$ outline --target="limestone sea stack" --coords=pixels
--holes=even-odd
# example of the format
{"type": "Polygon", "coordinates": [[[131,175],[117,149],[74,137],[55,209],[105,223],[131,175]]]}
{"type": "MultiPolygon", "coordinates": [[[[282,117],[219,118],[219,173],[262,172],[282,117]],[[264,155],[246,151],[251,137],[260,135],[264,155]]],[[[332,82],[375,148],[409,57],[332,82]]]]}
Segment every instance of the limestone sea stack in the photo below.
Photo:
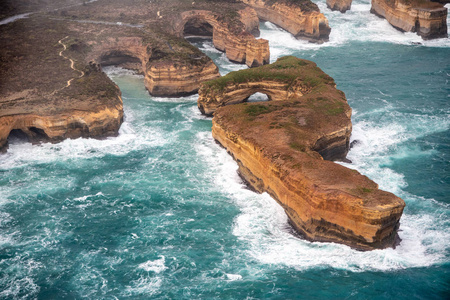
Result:
{"type": "Polygon", "coordinates": [[[315,63],[293,57],[283,57],[273,64],[247,70],[232,72],[221,78],[202,84],[199,93],[198,105],[202,112],[214,114],[212,132],[213,136],[237,161],[241,177],[257,192],[267,192],[282,205],[293,227],[305,238],[312,241],[337,242],[362,250],[380,249],[395,246],[400,219],[405,205],[404,201],[391,193],[379,190],[377,184],[356,171],[330,161],[344,159],[348,151],[351,131],[351,110],[342,91],[337,90],[333,79],[319,69],[315,63]],[[246,98],[256,92],[266,93],[272,101],[251,103],[245,102],[246,98]]]}
{"type": "Polygon", "coordinates": [[[327,0],[326,3],[327,3],[327,7],[334,11],[340,11],[341,13],[345,13],[346,11],[351,9],[352,0],[327,0]]]}
{"type": "Polygon", "coordinates": [[[322,14],[316,4],[308,0],[295,1],[283,0],[276,1],[274,0],[240,0],[244,3],[255,9],[260,19],[269,21],[284,29],[292,34],[297,38],[301,39],[305,39],[311,42],[320,43],[328,41],[331,28],[329,27],[327,18],[322,14]]]}
{"type": "Polygon", "coordinates": [[[268,64],[270,59],[269,42],[264,39],[256,39],[254,35],[259,35],[259,21],[255,11],[249,7],[222,15],[207,10],[191,10],[182,12],[179,17],[174,20],[173,29],[176,34],[181,37],[184,35],[211,35],[212,37],[214,46],[219,50],[225,52],[228,59],[234,62],[243,63],[250,67],[258,66],[268,64]]]}
{"type": "Polygon", "coordinates": [[[372,0],[371,12],[385,19],[394,27],[402,31],[415,32],[424,39],[444,38],[448,36],[447,29],[447,16],[448,10],[442,4],[423,0],[416,0],[412,1],[406,0],[372,0]]]}

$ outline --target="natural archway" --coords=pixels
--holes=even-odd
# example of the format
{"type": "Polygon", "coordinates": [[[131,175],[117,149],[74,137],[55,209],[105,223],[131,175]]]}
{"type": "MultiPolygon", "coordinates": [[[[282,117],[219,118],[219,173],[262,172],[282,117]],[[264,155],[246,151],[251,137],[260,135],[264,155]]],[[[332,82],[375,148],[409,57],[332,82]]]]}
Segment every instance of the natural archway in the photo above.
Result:
{"type": "Polygon", "coordinates": [[[29,142],[29,138],[27,134],[23,131],[20,129],[14,129],[10,131],[10,132],[7,139],[9,144],[10,143],[29,142]]]}
{"type": "Polygon", "coordinates": [[[48,140],[49,138],[48,136],[43,129],[35,127],[31,126],[33,127],[24,128],[20,128],[12,129],[9,134],[8,137],[8,141],[11,142],[36,142],[48,140]]]}
{"type": "Polygon", "coordinates": [[[269,101],[271,100],[269,96],[266,94],[258,92],[255,93],[247,98],[246,101],[249,102],[260,102],[269,101]]]}
{"type": "Polygon", "coordinates": [[[140,59],[134,56],[124,52],[120,51],[113,50],[105,53],[100,56],[99,62],[102,67],[109,66],[116,66],[138,71],[138,72],[142,72],[142,63],[140,59]]]}
{"type": "Polygon", "coordinates": [[[185,23],[183,33],[184,36],[211,37],[212,39],[213,33],[213,27],[211,24],[204,20],[200,18],[192,18],[185,23]]]}

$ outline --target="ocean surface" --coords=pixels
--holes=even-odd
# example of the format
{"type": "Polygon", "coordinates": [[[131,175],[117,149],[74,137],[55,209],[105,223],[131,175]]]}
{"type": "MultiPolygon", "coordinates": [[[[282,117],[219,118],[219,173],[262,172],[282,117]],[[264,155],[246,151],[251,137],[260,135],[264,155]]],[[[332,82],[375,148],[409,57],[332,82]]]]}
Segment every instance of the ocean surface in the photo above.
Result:
{"type": "MultiPolygon", "coordinates": [[[[201,115],[196,106],[197,95],[181,98],[154,98],[145,91],[142,77],[122,69],[110,68],[105,70],[123,91],[125,119],[118,136],[104,140],[86,139],[67,140],[58,144],[33,145],[20,140],[11,140],[8,153],[0,156],[0,299],[363,299],[450,299],[450,38],[423,42],[416,34],[398,32],[385,21],[369,13],[369,0],[356,0],[347,14],[327,10],[324,0],[318,2],[332,28],[330,42],[320,45],[298,41],[271,23],[261,23],[261,37],[270,40],[272,61],[283,55],[293,55],[314,61],[336,81],[338,88],[344,91],[353,110],[353,139],[358,141],[347,156],[354,163],[345,165],[370,177],[384,189],[404,198],[406,205],[400,228],[401,245],[394,249],[360,252],[343,245],[331,243],[312,243],[293,236],[282,208],[266,194],[256,194],[245,188],[236,172],[237,164],[211,137],[211,119],[201,115]]],[[[206,40],[193,42],[219,64],[222,74],[246,67],[231,63],[206,40]]]]}

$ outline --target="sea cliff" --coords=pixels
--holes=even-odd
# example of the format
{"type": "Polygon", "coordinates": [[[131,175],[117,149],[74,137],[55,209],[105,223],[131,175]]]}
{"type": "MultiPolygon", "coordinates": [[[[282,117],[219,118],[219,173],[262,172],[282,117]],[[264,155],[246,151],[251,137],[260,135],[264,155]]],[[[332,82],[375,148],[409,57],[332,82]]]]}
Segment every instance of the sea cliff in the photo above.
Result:
{"type": "Polygon", "coordinates": [[[396,241],[400,218],[405,204],[403,200],[390,193],[378,189],[377,184],[356,171],[330,161],[346,159],[351,131],[350,109],[343,93],[336,89],[333,79],[324,73],[312,62],[285,56],[273,64],[254,69],[230,73],[226,76],[201,85],[198,103],[201,109],[207,102],[220,104],[208,111],[214,112],[212,132],[214,137],[237,161],[241,177],[257,192],[267,192],[282,205],[292,225],[301,235],[310,240],[342,243],[361,250],[368,250],[392,247],[396,241]],[[256,92],[267,93],[273,101],[254,103],[244,103],[247,96],[256,92]],[[235,88],[235,101],[227,101],[227,95],[235,88]],[[290,83],[282,87],[274,84],[290,83]],[[284,89],[284,94],[279,91],[284,89]]]}
{"type": "Polygon", "coordinates": [[[255,9],[260,19],[269,21],[279,26],[292,34],[297,38],[301,39],[305,39],[311,42],[320,43],[328,41],[331,28],[329,27],[327,18],[322,14],[316,4],[308,0],[294,1],[283,0],[279,1],[267,0],[240,0],[244,3],[255,9]]]}
{"type": "Polygon", "coordinates": [[[424,39],[444,38],[448,36],[447,31],[447,16],[448,10],[442,4],[423,0],[410,1],[402,0],[372,0],[371,12],[381,17],[383,17],[393,26],[400,30],[410,32],[415,32],[424,39]]]}

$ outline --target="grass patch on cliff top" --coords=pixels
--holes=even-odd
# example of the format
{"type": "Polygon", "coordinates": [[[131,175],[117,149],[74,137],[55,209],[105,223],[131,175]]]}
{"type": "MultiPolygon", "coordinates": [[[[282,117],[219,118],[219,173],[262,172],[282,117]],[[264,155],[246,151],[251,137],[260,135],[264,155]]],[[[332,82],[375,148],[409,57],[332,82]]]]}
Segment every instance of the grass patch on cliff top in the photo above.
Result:
{"type": "Polygon", "coordinates": [[[213,90],[221,91],[229,85],[251,82],[264,81],[274,81],[287,83],[289,87],[290,85],[299,80],[309,88],[313,88],[322,84],[334,84],[334,80],[326,74],[313,62],[292,56],[286,56],[281,58],[280,58],[274,63],[254,68],[231,72],[227,75],[211,81],[204,83],[205,88],[213,90]]]}
{"type": "Polygon", "coordinates": [[[272,5],[278,3],[289,5],[291,5],[299,7],[302,11],[306,12],[319,11],[319,9],[317,5],[311,1],[309,0],[268,0],[265,2],[269,5],[272,5]]]}

